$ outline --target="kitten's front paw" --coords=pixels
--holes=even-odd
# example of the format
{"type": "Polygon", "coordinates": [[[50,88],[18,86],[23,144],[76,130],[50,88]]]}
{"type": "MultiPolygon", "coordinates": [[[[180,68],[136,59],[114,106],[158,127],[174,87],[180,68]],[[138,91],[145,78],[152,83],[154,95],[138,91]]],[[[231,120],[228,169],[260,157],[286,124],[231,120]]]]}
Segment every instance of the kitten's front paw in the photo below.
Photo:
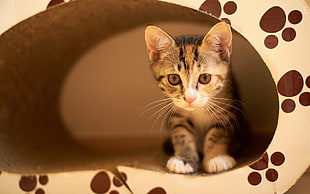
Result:
{"type": "Polygon", "coordinates": [[[184,161],[178,157],[171,157],[168,161],[166,167],[167,167],[169,171],[176,173],[183,174],[188,174],[193,173],[197,170],[194,167],[185,161],[184,161]]]}
{"type": "Polygon", "coordinates": [[[228,155],[219,155],[221,156],[217,156],[208,160],[205,160],[203,166],[204,164],[204,169],[209,173],[215,173],[224,171],[228,170],[232,168],[236,165],[236,163],[235,159],[228,155]]]}

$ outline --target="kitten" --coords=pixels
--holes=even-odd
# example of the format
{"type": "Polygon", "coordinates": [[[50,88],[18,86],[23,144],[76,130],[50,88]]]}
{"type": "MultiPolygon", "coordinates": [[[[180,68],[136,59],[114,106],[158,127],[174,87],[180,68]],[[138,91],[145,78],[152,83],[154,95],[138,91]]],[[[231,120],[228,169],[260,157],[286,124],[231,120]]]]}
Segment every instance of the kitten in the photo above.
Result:
{"type": "Polygon", "coordinates": [[[232,33],[229,25],[224,22],[220,22],[211,28],[209,32],[204,36],[181,36],[173,38],[165,32],[159,28],[151,25],[146,27],[145,32],[145,38],[149,60],[155,77],[161,90],[170,98],[174,104],[174,110],[169,117],[167,125],[171,133],[171,140],[174,150],[174,155],[168,160],[167,165],[168,170],[172,172],[185,174],[197,172],[199,165],[199,153],[204,154],[202,165],[206,172],[213,173],[224,171],[232,168],[236,165],[236,161],[229,153],[233,145],[239,145],[239,142],[235,141],[236,137],[241,137],[240,127],[241,109],[237,96],[231,70],[230,60],[232,48],[232,33]]]}

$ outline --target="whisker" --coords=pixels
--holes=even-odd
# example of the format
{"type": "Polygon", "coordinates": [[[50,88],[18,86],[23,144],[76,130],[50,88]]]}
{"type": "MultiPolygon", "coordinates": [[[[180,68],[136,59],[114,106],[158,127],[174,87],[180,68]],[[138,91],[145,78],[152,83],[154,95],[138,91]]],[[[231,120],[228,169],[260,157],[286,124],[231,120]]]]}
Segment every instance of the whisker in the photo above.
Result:
{"type": "Polygon", "coordinates": [[[172,100],[169,98],[164,98],[166,99],[157,100],[150,103],[141,108],[140,107],[138,118],[139,118],[145,114],[146,113],[160,106],[171,103],[172,100]]]}
{"type": "Polygon", "coordinates": [[[171,104],[171,105],[166,112],[162,118],[161,122],[160,131],[164,128],[164,123],[165,121],[167,126],[168,119],[169,121],[172,116],[175,110],[174,105],[175,104],[171,104]]]}
{"type": "Polygon", "coordinates": [[[242,108],[237,106],[238,105],[234,105],[234,101],[232,100],[227,99],[223,98],[215,98],[213,97],[208,100],[218,105],[223,105],[233,109],[241,113],[242,113],[243,116],[246,117],[246,115],[242,108]],[[222,102],[225,100],[229,101],[230,102],[222,102]],[[214,100],[217,99],[219,100],[214,100]],[[231,102],[233,103],[228,103],[231,102]]]}
{"type": "Polygon", "coordinates": [[[214,121],[213,122],[220,124],[224,127],[226,132],[228,131],[224,122],[223,119],[219,118],[221,117],[217,115],[217,111],[216,110],[212,105],[208,104],[205,107],[206,110],[210,113],[212,113],[208,115],[213,118],[210,118],[214,121]]]}
{"type": "Polygon", "coordinates": [[[153,105],[157,103],[171,101],[171,98],[166,98],[162,99],[156,100],[150,103],[149,103],[142,107],[143,108],[141,109],[146,108],[153,105]]]}
{"type": "Polygon", "coordinates": [[[235,120],[236,122],[237,118],[236,115],[235,115],[228,110],[224,108],[213,102],[212,102],[215,107],[216,105],[216,108],[220,110],[229,117],[235,120]]]}
{"type": "Polygon", "coordinates": [[[239,126],[239,123],[237,117],[228,110],[209,100],[207,104],[212,108],[212,112],[215,117],[216,117],[218,122],[224,126],[227,132],[228,131],[233,132],[227,129],[227,124],[229,124],[230,128],[233,129],[234,129],[234,127],[230,120],[231,119],[233,120],[236,126],[239,126]],[[220,116],[217,114],[220,114],[224,116],[220,116]]]}
{"type": "Polygon", "coordinates": [[[243,101],[236,99],[226,98],[214,97],[210,97],[210,99],[213,99],[223,101],[228,101],[234,103],[238,103],[240,106],[245,107],[246,107],[246,105],[243,101]]]}
{"type": "MultiPolygon", "coordinates": [[[[170,104],[172,103],[168,104],[163,107],[158,111],[157,110],[155,114],[154,115],[154,117],[157,113],[157,117],[154,122],[156,124],[159,119],[162,119],[161,121],[163,121],[164,115],[168,113],[167,112],[171,109],[172,104],[170,104]]],[[[161,128],[162,126],[162,122],[161,123],[161,128]]]]}
{"type": "MultiPolygon", "coordinates": [[[[152,124],[150,128],[150,129],[152,132],[155,127],[155,126],[159,121],[161,118],[161,124],[166,116],[165,115],[166,113],[167,115],[172,106],[173,108],[173,102],[168,102],[170,103],[166,104],[158,110],[150,115],[146,120],[146,122],[148,122],[152,119],[153,119],[152,124]]],[[[162,123],[160,127],[162,128],[162,124],[163,125],[162,123]]]]}
{"type": "Polygon", "coordinates": [[[218,122],[218,120],[216,116],[216,114],[214,114],[214,112],[212,108],[209,104],[206,104],[204,107],[204,109],[210,113],[212,113],[208,115],[213,118],[210,118],[214,121],[212,122],[218,122]]]}
{"type": "Polygon", "coordinates": [[[152,114],[152,116],[156,116],[157,115],[158,116],[159,115],[167,109],[167,106],[168,108],[171,104],[171,102],[166,104],[165,105],[152,114]]]}
{"type": "MultiPolygon", "coordinates": [[[[154,129],[155,129],[156,124],[159,122],[163,123],[164,118],[165,118],[168,111],[173,108],[173,103],[172,99],[168,97],[169,98],[165,98],[157,100],[156,100],[147,104],[141,108],[139,110],[137,117],[138,120],[143,121],[144,125],[144,128],[150,130],[151,135],[152,134],[154,129]]],[[[161,124],[160,128],[162,128],[163,124],[161,124]]]]}

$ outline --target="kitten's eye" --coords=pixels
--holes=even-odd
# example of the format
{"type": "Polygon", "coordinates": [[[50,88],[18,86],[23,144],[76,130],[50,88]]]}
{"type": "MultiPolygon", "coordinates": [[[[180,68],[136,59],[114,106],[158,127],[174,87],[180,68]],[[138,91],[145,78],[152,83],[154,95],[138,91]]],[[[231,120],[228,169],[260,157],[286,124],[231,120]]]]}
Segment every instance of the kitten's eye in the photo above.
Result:
{"type": "Polygon", "coordinates": [[[168,80],[171,85],[177,85],[181,83],[181,80],[179,75],[175,74],[169,74],[168,76],[168,80]]]}
{"type": "Polygon", "coordinates": [[[211,75],[206,73],[205,74],[201,74],[199,77],[198,81],[200,82],[198,83],[204,84],[208,84],[211,80],[211,75]]]}

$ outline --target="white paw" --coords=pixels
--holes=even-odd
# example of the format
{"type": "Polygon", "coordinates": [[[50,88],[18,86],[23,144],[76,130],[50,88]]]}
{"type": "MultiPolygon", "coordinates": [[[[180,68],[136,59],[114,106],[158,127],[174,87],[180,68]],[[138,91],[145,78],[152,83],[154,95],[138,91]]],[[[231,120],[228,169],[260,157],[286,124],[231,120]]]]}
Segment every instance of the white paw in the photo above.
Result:
{"type": "Polygon", "coordinates": [[[168,161],[166,167],[167,167],[169,171],[176,173],[182,174],[186,174],[193,173],[194,171],[193,167],[189,164],[184,162],[184,161],[177,157],[171,157],[168,161]]]}
{"type": "Polygon", "coordinates": [[[236,165],[236,161],[231,156],[227,155],[220,155],[222,156],[217,156],[211,159],[204,162],[204,167],[207,172],[212,173],[220,172],[228,170],[232,168],[236,165]]]}

